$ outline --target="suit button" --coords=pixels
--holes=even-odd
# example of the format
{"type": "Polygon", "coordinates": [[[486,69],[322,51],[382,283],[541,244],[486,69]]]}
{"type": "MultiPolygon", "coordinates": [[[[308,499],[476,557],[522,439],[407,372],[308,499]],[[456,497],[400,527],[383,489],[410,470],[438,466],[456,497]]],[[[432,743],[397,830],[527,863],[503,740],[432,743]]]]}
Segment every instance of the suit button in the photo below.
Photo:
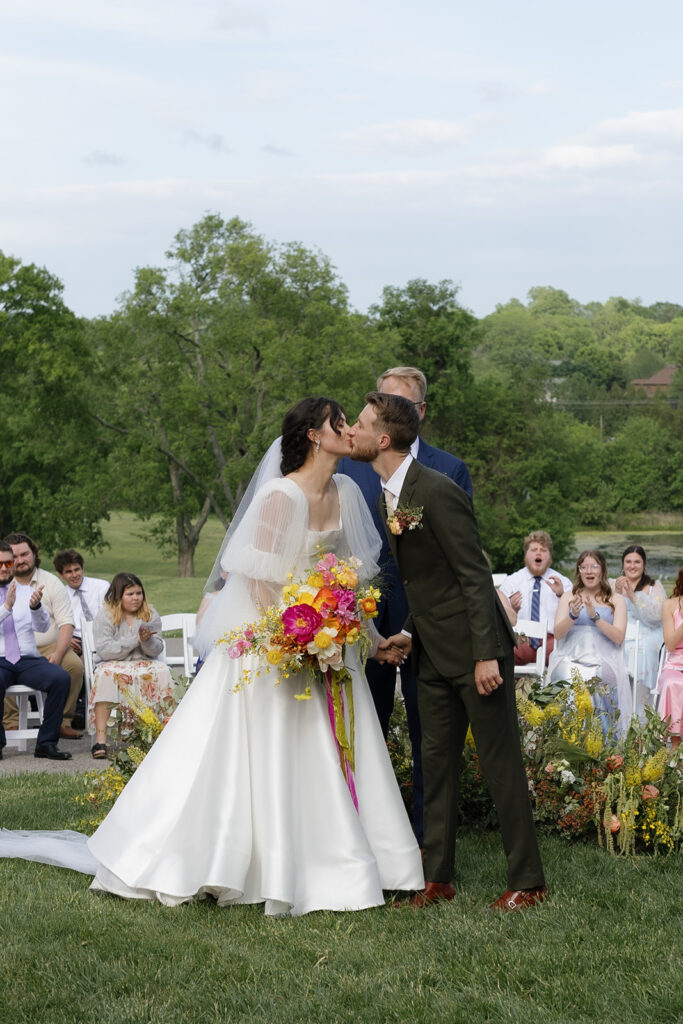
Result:
{"type": "Polygon", "coordinates": [[[406,586],[408,585],[408,581],[409,580],[405,579],[402,581],[404,586],[406,586]]]}

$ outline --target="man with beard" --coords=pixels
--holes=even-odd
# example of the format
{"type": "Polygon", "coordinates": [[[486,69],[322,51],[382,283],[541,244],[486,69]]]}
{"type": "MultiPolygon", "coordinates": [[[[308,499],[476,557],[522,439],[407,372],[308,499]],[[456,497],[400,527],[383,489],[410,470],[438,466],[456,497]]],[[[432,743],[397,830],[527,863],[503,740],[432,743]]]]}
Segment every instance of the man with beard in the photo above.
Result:
{"type": "MultiPolygon", "coordinates": [[[[34,757],[56,760],[69,760],[72,754],[60,750],[57,745],[65,702],[69,689],[69,676],[63,669],[38,655],[33,632],[44,632],[50,625],[49,615],[42,603],[43,586],[39,585],[34,589],[15,581],[15,557],[9,543],[0,540],[0,699],[4,699],[5,692],[8,686],[20,684],[46,693],[43,721],[38,733],[34,757]]],[[[6,741],[4,724],[0,722],[0,760],[6,741]]]]}
{"type": "Polygon", "coordinates": [[[490,905],[491,910],[513,911],[531,907],[549,898],[538,849],[521,750],[515,698],[513,650],[515,638],[506,615],[496,595],[469,497],[452,480],[419,464],[409,453],[420,423],[413,403],[400,396],[372,392],[350,433],[353,458],[371,463],[382,482],[383,495],[379,502],[387,537],[403,583],[410,611],[402,632],[388,638],[388,643],[411,655],[417,677],[424,780],[424,859],[425,889],[414,894],[409,905],[418,908],[456,897],[453,883],[460,769],[466,733],[471,726],[481,769],[495,805],[508,864],[508,890],[490,905]]]}
{"type": "MultiPolygon", "coordinates": [[[[59,735],[66,739],[78,739],[83,734],[73,728],[71,723],[83,682],[84,667],[80,658],[71,650],[74,622],[69,600],[58,578],[40,567],[39,548],[28,535],[21,533],[11,533],[4,540],[11,545],[15,558],[15,576],[18,583],[34,589],[40,585],[43,589],[43,604],[49,615],[50,621],[47,629],[37,634],[35,638],[38,652],[52,664],[63,667],[70,676],[70,687],[59,735]]],[[[16,712],[7,702],[5,706],[5,719],[8,728],[16,712]]]]}

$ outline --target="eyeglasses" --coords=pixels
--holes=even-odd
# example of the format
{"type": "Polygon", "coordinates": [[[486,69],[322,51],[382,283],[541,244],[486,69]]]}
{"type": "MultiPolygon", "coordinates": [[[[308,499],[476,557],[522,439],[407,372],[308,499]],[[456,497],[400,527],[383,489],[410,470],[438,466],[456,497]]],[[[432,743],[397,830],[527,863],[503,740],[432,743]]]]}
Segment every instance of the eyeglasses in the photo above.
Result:
{"type": "Polygon", "coordinates": [[[13,568],[15,563],[14,564],[14,560],[4,560],[0,559],[0,566],[3,566],[7,568],[13,568]]]}

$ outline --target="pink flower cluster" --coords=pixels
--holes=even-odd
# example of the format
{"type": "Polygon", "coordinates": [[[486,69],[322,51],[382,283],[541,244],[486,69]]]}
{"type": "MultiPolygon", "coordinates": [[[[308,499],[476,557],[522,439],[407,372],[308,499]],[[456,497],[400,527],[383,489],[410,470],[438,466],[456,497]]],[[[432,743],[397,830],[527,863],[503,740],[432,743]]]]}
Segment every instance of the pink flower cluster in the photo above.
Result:
{"type": "Polygon", "coordinates": [[[309,604],[299,604],[287,608],[282,615],[282,621],[285,633],[295,638],[297,643],[305,644],[311,641],[317,631],[323,624],[323,619],[320,613],[309,604]]]}

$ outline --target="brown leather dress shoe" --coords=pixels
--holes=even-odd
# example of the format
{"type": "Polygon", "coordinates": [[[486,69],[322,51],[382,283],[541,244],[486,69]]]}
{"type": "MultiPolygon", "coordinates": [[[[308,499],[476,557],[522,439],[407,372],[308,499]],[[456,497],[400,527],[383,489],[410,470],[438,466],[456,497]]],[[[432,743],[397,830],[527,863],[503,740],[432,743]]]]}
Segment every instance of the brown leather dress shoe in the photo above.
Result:
{"type": "Polygon", "coordinates": [[[84,733],[78,731],[74,729],[70,726],[63,724],[60,729],[60,738],[69,739],[80,739],[84,733]]]}
{"type": "Polygon", "coordinates": [[[414,908],[423,908],[429,905],[441,902],[451,902],[457,893],[451,883],[427,882],[424,889],[415,893],[404,905],[414,908]]]}
{"type": "Polygon", "coordinates": [[[513,891],[514,890],[508,890],[495,901],[486,908],[490,911],[496,911],[500,910],[506,912],[521,909],[526,909],[550,899],[549,892],[546,885],[529,889],[513,891]]]}

